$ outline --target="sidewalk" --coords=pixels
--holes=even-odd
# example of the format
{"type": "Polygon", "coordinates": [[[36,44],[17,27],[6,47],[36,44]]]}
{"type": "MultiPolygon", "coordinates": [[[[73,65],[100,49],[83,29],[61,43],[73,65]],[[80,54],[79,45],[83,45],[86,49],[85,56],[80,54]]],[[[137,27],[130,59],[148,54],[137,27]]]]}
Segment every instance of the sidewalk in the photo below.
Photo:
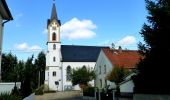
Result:
{"type": "Polygon", "coordinates": [[[35,100],[82,100],[83,97],[80,91],[66,91],[62,92],[50,93],[46,93],[43,95],[37,95],[35,96],[35,100]]]}

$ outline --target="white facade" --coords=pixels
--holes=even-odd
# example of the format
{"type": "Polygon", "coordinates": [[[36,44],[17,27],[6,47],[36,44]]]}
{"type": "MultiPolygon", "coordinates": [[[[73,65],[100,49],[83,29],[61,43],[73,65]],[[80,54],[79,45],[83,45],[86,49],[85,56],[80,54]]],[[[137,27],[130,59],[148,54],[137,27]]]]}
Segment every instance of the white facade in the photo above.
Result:
{"type": "Polygon", "coordinates": [[[62,70],[61,61],[61,52],[60,35],[60,26],[57,21],[58,20],[53,19],[48,26],[48,39],[47,46],[46,63],[45,80],[45,84],[46,84],[50,87],[47,87],[51,90],[55,90],[62,91],[62,85],[61,83],[62,79],[61,74],[62,70]]]}
{"type": "Polygon", "coordinates": [[[2,36],[3,32],[2,21],[3,23],[1,15],[0,17],[0,82],[1,80],[1,62],[2,50],[2,41],[3,37],[2,39],[3,34],[2,36]]]}
{"type": "Polygon", "coordinates": [[[104,53],[102,49],[98,57],[95,68],[96,79],[95,82],[95,87],[98,87],[100,89],[106,88],[106,86],[109,86],[109,88],[115,88],[115,84],[114,83],[107,80],[107,77],[111,72],[113,68],[112,64],[111,63],[104,53]]]}

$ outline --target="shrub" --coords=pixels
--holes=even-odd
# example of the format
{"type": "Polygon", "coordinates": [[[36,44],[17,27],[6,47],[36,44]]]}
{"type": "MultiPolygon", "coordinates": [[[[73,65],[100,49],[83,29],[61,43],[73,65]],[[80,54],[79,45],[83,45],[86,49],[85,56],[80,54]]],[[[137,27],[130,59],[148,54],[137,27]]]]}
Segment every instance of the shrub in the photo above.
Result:
{"type": "Polygon", "coordinates": [[[94,97],[95,89],[94,87],[88,87],[84,88],[83,92],[83,96],[89,96],[94,97]]]}
{"type": "Polygon", "coordinates": [[[11,93],[1,93],[0,96],[0,100],[21,100],[23,99],[19,96],[10,94],[11,93]]]}
{"type": "Polygon", "coordinates": [[[43,85],[41,86],[37,89],[35,91],[35,95],[43,95],[44,93],[44,86],[43,85]]]}

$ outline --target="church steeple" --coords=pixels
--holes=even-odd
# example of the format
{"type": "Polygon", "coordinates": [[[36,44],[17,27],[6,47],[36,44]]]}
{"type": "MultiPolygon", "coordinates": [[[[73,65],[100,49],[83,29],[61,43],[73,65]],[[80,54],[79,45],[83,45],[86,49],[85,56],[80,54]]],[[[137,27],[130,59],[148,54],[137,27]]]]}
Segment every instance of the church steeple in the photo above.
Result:
{"type": "Polygon", "coordinates": [[[55,0],[53,0],[53,5],[51,15],[51,20],[55,19],[58,20],[56,9],[55,2],[55,0]]]}
{"type": "Polygon", "coordinates": [[[61,26],[60,20],[58,20],[57,12],[56,9],[55,0],[53,0],[53,4],[51,14],[51,18],[47,20],[47,29],[49,25],[53,20],[57,20],[56,21],[59,26],[61,26]]]}

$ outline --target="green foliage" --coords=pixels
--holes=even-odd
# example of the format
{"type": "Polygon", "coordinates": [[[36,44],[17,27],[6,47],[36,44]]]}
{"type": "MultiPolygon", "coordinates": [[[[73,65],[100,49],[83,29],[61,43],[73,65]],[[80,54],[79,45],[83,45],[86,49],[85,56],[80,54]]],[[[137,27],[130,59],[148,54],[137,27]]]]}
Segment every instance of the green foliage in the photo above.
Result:
{"type": "Polygon", "coordinates": [[[39,85],[39,86],[44,84],[45,76],[45,72],[46,62],[46,58],[44,53],[42,52],[40,52],[37,57],[37,59],[35,59],[35,64],[34,64],[37,70],[36,74],[37,72],[37,76],[39,76],[38,80],[37,78],[39,85]]]}
{"type": "Polygon", "coordinates": [[[40,71],[40,84],[43,84],[45,76],[45,54],[42,52],[41,51],[38,55],[37,59],[35,59],[35,63],[33,62],[34,56],[28,58],[26,62],[22,61],[18,61],[16,56],[12,55],[11,53],[7,54],[2,54],[2,81],[9,82],[21,82],[21,94],[24,98],[25,97],[31,94],[33,90],[35,90],[38,86],[38,80],[39,74],[38,74],[40,71]]]}
{"type": "Polygon", "coordinates": [[[94,97],[95,92],[95,88],[90,86],[89,86],[83,89],[83,96],[89,96],[94,97]]]}
{"type": "Polygon", "coordinates": [[[89,68],[83,67],[81,68],[73,69],[71,75],[71,80],[73,84],[74,85],[78,85],[76,84],[82,85],[80,84],[87,85],[89,81],[93,80],[95,77],[95,75],[94,70],[93,70],[89,68]]]}
{"type": "Polygon", "coordinates": [[[135,87],[134,89],[136,93],[153,93],[170,94],[170,83],[167,79],[168,76],[170,76],[169,70],[169,66],[170,59],[168,59],[170,55],[170,41],[169,37],[170,29],[170,0],[145,0],[146,2],[146,7],[148,11],[149,15],[147,17],[148,23],[145,23],[140,33],[144,39],[145,43],[145,44],[140,43],[139,46],[139,50],[140,52],[145,58],[141,60],[137,67],[137,69],[139,73],[138,75],[133,77],[134,85],[135,83],[135,87]]]}
{"type": "Polygon", "coordinates": [[[21,100],[23,99],[19,96],[13,95],[9,93],[1,93],[0,96],[0,100],[21,100]]]}
{"type": "Polygon", "coordinates": [[[108,76],[107,78],[109,78],[107,79],[113,82],[115,82],[115,84],[118,84],[123,81],[123,79],[128,73],[129,72],[122,67],[118,66],[116,66],[108,76]]]}
{"type": "Polygon", "coordinates": [[[8,73],[12,73],[12,72],[17,65],[17,57],[13,55],[11,54],[13,53],[8,53],[10,54],[2,54],[2,64],[1,62],[2,70],[2,81],[8,82],[12,82],[15,78],[14,78],[8,73]]]}
{"type": "Polygon", "coordinates": [[[35,95],[43,95],[44,93],[44,86],[43,85],[41,86],[37,89],[35,91],[35,95]]]}
{"type": "Polygon", "coordinates": [[[16,85],[15,85],[13,89],[12,90],[11,94],[13,95],[20,96],[20,92],[16,85]]]}

